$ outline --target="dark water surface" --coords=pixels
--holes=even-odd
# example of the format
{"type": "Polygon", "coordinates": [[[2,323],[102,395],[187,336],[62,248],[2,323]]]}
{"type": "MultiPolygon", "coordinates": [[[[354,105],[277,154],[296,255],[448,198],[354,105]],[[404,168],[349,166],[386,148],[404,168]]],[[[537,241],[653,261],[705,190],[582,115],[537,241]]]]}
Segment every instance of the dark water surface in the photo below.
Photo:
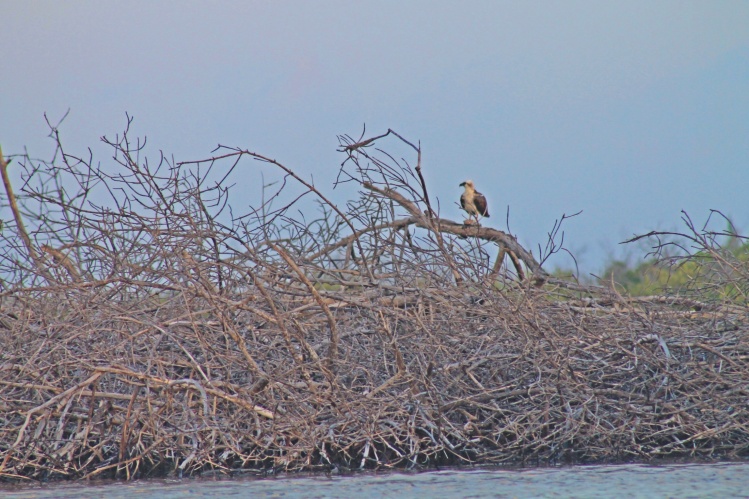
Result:
{"type": "Polygon", "coordinates": [[[572,467],[513,469],[466,469],[411,473],[365,473],[348,476],[288,476],[272,478],[146,480],[127,483],[123,482],[63,483],[18,487],[0,486],[0,498],[97,498],[101,497],[130,499],[216,497],[252,498],[256,497],[279,498],[311,497],[330,498],[392,498],[415,497],[440,498],[505,497],[645,498],[649,497],[700,498],[749,497],[749,463],[703,463],[697,464],[580,466],[572,467]]]}

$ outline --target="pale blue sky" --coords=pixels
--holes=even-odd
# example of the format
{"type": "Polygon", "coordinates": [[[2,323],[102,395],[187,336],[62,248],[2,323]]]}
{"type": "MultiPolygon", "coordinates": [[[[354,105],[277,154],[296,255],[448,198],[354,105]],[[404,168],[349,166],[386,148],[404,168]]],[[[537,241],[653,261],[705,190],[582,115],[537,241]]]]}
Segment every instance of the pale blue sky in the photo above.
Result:
{"type": "MultiPolygon", "coordinates": [[[[5,154],[19,153],[26,145],[34,157],[52,157],[43,112],[55,120],[72,109],[61,130],[70,151],[82,152],[91,145],[99,161],[108,161],[108,151],[99,145],[99,137],[122,131],[126,112],[135,118],[134,133],[148,136],[154,158],[159,148],[181,160],[205,158],[218,143],[242,147],[274,157],[329,190],[342,158],[336,151],[336,134],[358,135],[364,122],[372,135],[390,128],[423,145],[425,174],[433,196],[440,199],[442,216],[458,220],[463,216],[455,205],[462,181],[471,177],[489,200],[493,216],[485,223],[504,229],[506,209],[510,206],[510,227],[522,243],[535,250],[562,213],[584,212],[566,224],[566,243],[586,271],[598,271],[608,254],[622,251],[617,243],[635,233],[678,227],[681,209],[703,222],[711,208],[730,214],[741,231],[749,232],[749,1],[551,1],[541,2],[341,1],[193,2],[18,1],[0,0],[3,77],[0,81],[0,143],[5,154]]],[[[250,198],[260,193],[259,173],[250,164],[234,178],[250,198]]],[[[337,190],[333,195],[342,203],[350,193],[337,190]]],[[[572,262],[561,257],[552,263],[568,267],[572,262]]]]}

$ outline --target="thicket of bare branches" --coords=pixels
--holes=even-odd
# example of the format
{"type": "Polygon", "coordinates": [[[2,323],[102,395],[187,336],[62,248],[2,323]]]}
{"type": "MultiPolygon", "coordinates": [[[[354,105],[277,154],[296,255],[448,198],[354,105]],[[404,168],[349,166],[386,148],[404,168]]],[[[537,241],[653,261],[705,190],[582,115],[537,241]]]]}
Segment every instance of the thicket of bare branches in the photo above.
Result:
{"type": "Polygon", "coordinates": [[[655,231],[634,237],[623,243],[629,243],[642,240],[649,241],[652,245],[648,256],[653,256],[657,269],[666,269],[668,278],[679,281],[669,287],[678,288],[680,295],[715,301],[715,300],[744,305],[749,304],[749,238],[740,235],[730,219],[719,210],[711,210],[710,215],[701,227],[686,212],[682,211],[682,221],[686,229],[682,232],[672,231],[655,231]],[[711,227],[717,224],[722,224],[724,228],[716,231],[711,227]]]}
{"type": "Polygon", "coordinates": [[[0,478],[9,479],[109,476],[132,477],[169,472],[190,474],[205,471],[350,469],[480,463],[538,463],[643,460],[666,456],[729,457],[745,455],[749,444],[747,307],[691,297],[666,296],[631,299],[606,290],[553,280],[513,236],[487,226],[469,225],[437,217],[422,170],[420,148],[392,132],[366,140],[340,136],[343,159],[337,183],[357,186],[360,196],[341,207],[285,165],[247,150],[220,146],[208,160],[177,164],[162,156],[156,164],[141,156],[143,143],[126,132],[109,143],[116,166],[104,168],[61,149],[52,163],[23,158],[1,163],[9,214],[0,238],[0,478]],[[228,202],[236,169],[252,170],[256,160],[271,165],[283,174],[283,186],[241,214],[228,202]],[[321,211],[315,219],[294,211],[304,195],[316,197],[321,211]],[[385,147],[403,143],[414,152],[409,160],[394,158],[385,147]],[[22,171],[22,185],[11,186],[8,168],[22,171]],[[290,186],[302,186],[301,195],[281,204],[290,186]]]}

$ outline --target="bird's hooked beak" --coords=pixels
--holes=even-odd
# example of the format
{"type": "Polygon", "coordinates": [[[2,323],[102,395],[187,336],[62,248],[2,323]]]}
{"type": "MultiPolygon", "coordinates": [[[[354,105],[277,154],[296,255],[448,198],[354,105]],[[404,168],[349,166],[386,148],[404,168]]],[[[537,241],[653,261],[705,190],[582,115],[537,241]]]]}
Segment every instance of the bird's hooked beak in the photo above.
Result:
{"type": "Polygon", "coordinates": [[[458,185],[462,187],[466,185],[466,182],[463,182],[458,185]]]}

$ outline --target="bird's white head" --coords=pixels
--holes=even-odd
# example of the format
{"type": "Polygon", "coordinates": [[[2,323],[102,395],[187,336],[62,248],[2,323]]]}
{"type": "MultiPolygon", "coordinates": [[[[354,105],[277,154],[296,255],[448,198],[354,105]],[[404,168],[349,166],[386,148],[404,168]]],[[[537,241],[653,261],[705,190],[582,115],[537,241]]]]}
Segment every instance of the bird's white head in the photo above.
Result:
{"type": "Polygon", "coordinates": [[[466,180],[460,184],[460,186],[465,187],[469,189],[474,189],[474,184],[472,180],[466,180]]]}

